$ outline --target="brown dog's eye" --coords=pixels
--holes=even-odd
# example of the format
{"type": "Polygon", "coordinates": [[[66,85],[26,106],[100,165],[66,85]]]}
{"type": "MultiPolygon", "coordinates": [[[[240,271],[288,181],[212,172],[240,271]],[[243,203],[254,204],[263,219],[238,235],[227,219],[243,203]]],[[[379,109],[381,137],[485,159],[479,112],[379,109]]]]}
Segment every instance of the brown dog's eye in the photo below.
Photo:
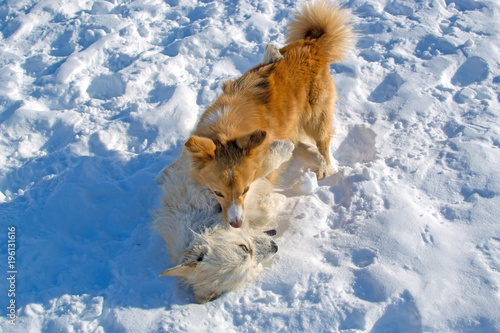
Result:
{"type": "Polygon", "coordinates": [[[222,195],[223,194],[217,191],[214,191],[214,194],[219,197],[224,198],[224,196],[222,195]]]}
{"type": "Polygon", "coordinates": [[[248,192],[249,188],[248,186],[247,189],[246,187],[242,194],[243,195],[244,195],[248,192]]]}
{"type": "Polygon", "coordinates": [[[248,247],[244,244],[240,244],[239,246],[246,252],[248,253],[249,251],[248,247]]]}

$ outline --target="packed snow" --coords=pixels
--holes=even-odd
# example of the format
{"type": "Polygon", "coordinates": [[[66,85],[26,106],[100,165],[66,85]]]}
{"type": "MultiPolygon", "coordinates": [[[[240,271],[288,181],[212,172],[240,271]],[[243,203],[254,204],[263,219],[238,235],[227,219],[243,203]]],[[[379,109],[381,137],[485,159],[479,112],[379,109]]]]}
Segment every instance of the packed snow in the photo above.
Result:
{"type": "Polygon", "coordinates": [[[500,332],[500,121],[500,5],[495,0],[429,0],[411,1],[363,0],[342,2],[356,15],[357,44],[344,62],[330,66],[338,93],[331,149],[339,171],[321,182],[298,161],[292,162],[289,178],[295,180],[279,190],[288,197],[277,221],[279,250],[272,263],[251,284],[204,305],[195,304],[192,293],[172,277],[158,277],[171,264],[162,239],[152,230],[150,213],[159,205],[160,188],[154,181],[157,174],[179,156],[183,145],[204,109],[220,94],[223,80],[239,76],[261,60],[267,42],[283,46],[287,25],[299,4],[293,1],[129,0],[6,0],[0,6],[0,201],[1,237],[0,332],[500,332]]]}

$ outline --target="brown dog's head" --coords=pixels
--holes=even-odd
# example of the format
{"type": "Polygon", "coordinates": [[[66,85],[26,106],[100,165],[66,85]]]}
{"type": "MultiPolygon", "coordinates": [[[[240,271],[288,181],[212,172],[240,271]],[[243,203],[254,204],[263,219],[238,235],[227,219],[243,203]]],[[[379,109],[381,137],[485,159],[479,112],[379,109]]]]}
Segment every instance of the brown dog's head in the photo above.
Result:
{"type": "Polygon", "coordinates": [[[267,145],[263,143],[266,138],[266,132],[262,130],[257,130],[251,133],[232,140],[220,140],[214,141],[206,137],[192,136],[186,141],[185,146],[192,159],[193,169],[192,177],[213,192],[221,205],[224,218],[232,227],[241,228],[244,218],[244,202],[245,196],[252,182],[263,175],[260,169],[260,161],[267,145]]]}

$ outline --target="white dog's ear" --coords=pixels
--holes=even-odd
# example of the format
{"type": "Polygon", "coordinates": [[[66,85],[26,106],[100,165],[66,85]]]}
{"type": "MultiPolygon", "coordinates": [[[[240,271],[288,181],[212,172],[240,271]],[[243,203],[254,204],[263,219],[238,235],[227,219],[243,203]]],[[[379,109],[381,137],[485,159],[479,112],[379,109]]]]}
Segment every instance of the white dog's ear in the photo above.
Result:
{"type": "Polygon", "coordinates": [[[259,129],[249,134],[241,137],[237,139],[236,138],[236,143],[243,151],[246,156],[250,155],[254,149],[261,145],[264,141],[267,135],[266,131],[259,129]]]}
{"type": "Polygon", "coordinates": [[[196,267],[197,266],[191,266],[183,264],[178,265],[178,266],[168,269],[161,274],[160,273],[160,277],[168,276],[172,276],[187,277],[192,274],[192,273],[196,267]]]}
{"type": "Polygon", "coordinates": [[[175,267],[168,269],[161,274],[160,277],[167,276],[174,276],[187,277],[193,273],[199,263],[205,258],[206,252],[201,246],[195,245],[192,249],[186,250],[183,255],[183,262],[175,267]]]}
{"type": "Polygon", "coordinates": [[[201,168],[208,162],[214,159],[215,155],[216,145],[211,139],[203,137],[195,136],[191,136],[185,143],[184,145],[186,149],[191,155],[193,161],[196,168],[201,168]]]}

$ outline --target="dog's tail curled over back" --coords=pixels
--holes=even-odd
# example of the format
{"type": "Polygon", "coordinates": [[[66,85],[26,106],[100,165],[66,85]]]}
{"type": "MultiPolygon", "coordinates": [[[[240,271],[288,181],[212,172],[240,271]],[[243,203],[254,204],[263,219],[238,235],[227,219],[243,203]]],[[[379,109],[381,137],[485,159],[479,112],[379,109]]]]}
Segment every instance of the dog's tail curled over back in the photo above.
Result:
{"type": "Polygon", "coordinates": [[[308,2],[303,4],[301,10],[295,13],[294,18],[287,26],[287,38],[286,43],[289,44],[302,39],[316,41],[322,48],[327,62],[331,63],[342,60],[344,56],[352,46],[355,35],[352,29],[353,24],[348,22],[353,18],[349,10],[342,9],[338,6],[324,0],[308,2]]]}

